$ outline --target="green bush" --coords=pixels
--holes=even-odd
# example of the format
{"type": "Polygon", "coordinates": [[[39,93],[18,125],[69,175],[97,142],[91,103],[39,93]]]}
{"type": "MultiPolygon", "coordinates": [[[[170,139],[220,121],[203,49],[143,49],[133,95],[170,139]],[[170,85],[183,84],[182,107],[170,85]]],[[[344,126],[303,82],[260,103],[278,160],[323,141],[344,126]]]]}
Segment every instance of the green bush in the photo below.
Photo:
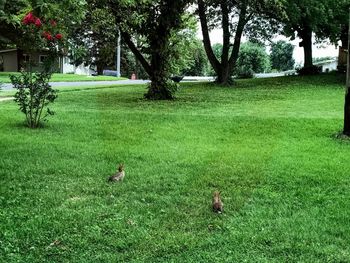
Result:
{"type": "Polygon", "coordinates": [[[241,45],[239,56],[237,61],[235,74],[240,78],[252,78],[254,75],[254,73],[258,73],[265,72],[270,70],[270,64],[269,57],[264,46],[250,42],[248,42],[241,45]]]}
{"type": "Polygon", "coordinates": [[[38,128],[41,122],[46,120],[46,117],[55,114],[47,107],[49,103],[53,103],[57,97],[57,91],[53,89],[48,82],[51,77],[51,73],[38,73],[32,74],[31,72],[27,72],[23,71],[20,75],[14,75],[10,76],[12,84],[17,91],[15,95],[15,100],[18,104],[20,108],[20,111],[24,113],[26,117],[26,124],[31,128],[38,128]],[[46,113],[44,110],[46,107],[46,113]]]}
{"type": "Polygon", "coordinates": [[[281,40],[271,44],[271,52],[270,56],[271,64],[272,68],[278,71],[285,71],[293,69],[295,64],[295,61],[293,57],[294,50],[294,46],[286,41],[281,40]]]}

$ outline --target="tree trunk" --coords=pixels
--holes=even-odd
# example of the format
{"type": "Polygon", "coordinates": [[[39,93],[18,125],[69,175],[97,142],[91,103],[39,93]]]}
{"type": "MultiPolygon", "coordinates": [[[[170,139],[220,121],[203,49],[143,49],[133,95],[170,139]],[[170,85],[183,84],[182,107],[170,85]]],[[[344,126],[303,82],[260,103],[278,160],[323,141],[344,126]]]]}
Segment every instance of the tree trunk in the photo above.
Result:
{"type": "Polygon", "coordinates": [[[17,51],[17,71],[20,72],[22,67],[24,67],[23,58],[23,50],[19,49],[17,51]]]}
{"type": "Polygon", "coordinates": [[[226,65],[222,65],[217,73],[218,74],[217,77],[216,81],[218,84],[225,85],[230,85],[234,82],[233,81],[231,77],[231,73],[229,72],[229,68],[226,62],[226,65]]]}
{"type": "Polygon", "coordinates": [[[103,64],[98,63],[96,64],[97,70],[97,74],[99,75],[103,75],[103,64]]]}
{"type": "Polygon", "coordinates": [[[347,48],[348,46],[348,42],[349,36],[348,38],[349,27],[347,26],[343,26],[343,27],[340,38],[342,44],[340,45],[344,48],[347,48]]]}
{"type": "Polygon", "coordinates": [[[350,87],[347,87],[347,91],[345,97],[344,114],[344,125],[343,134],[349,136],[350,136],[350,87]]]}
{"type": "Polygon", "coordinates": [[[301,39],[302,37],[302,43],[301,41],[300,46],[304,48],[304,68],[309,68],[313,67],[313,63],[312,46],[312,30],[307,25],[302,31],[300,35],[301,39]]]}
{"type": "Polygon", "coordinates": [[[231,55],[229,57],[230,45],[230,22],[229,17],[230,13],[229,6],[227,0],[222,0],[220,5],[222,12],[223,43],[223,48],[221,56],[221,62],[217,59],[213,52],[210,39],[209,34],[208,24],[206,14],[206,8],[205,4],[203,0],[198,0],[198,11],[202,30],[204,47],[210,63],[217,75],[216,83],[223,85],[230,85],[233,83],[232,76],[238,57],[239,50],[240,48],[242,35],[247,21],[246,17],[247,11],[247,6],[246,2],[243,2],[240,7],[240,11],[239,20],[237,25],[236,32],[231,55]]]}
{"type": "Polygon", "coordinates": [[[349,53],[350,47],[350,8],[349,11],[349,23],[348,42],[348,47],[347,66],[347,76],[346,93],[345,97],[344,114],[344,127],[343,134],[349,136],[350,136],[350,51],[349,53]]]}
{"type": "Polygon", "coordinates": [[[147,93],[145,94],[145,98],[151,100],[170,100],[174,99],[173,92],[174,90],[171,89],[171,85],[175,85],[168,82],[168,78],[165,78],[163,73],[161,72],[156,73],[158,74],[153,74],[151,78],[151,82],[148,89],[147,93]]]}
{"type": "Polygon", "coordinates": [[[123,39],[148,74],[151,81],[148,91],[145,95],[145,98],[153,100],[170,100],[174,98],[172,88],[169,82],[168,65],[168,60],[169,58],[167,52],[170,30],[167,30],[161,27],[158,28],[159,33],[157,39],[155,39],[149,44],[152,48],[151,63],[148,62],[143,55],[136,46],[132,40],[130,35],[125,32],[121,32],[123,39]]]}
{"type": "Polygon", "coordinates": [[[121,35],[124,41],[135,56],[136,58],[141,64],[145,70],[148,75],[151,75],[152,73],[151,67],[143,55],[139,50],[132,40],[132,38],[130,34],[126,32],[122,32],[121,30],[121,35]]]}
{"type": "Polygon", "coordinates": [[[174,99],[172,85],[177,86],[169,82],[169,78],[167,70],[167,57],[160,51],[152,54],[151,65],[151,71],[150,78],[151,82],[149,86],[148,91],[145,95],[145,98],[152,100],[169,100],[174,99]]]}
{"type": "Polygon", "coordinates": [[[223,40],[223,46],[221,58],[221,71],[219,76],[218,74],[218,81],[221,77],[221,81],[217,82],[227,84],[228,79],[230,74],[229,74],[228,70],[229,66],[229,61],[230,41],[230,33],[229,16],[229,12],[228,5],[226,0],[222,0],[221,2],[222,18],[223,40]]]}
{"type": "Polygon", "coordinates": [[[151,40],[150,46],[152,47],[151,58],[151,62],[150,64],[151,68],[150,77],[151,83],[149,86],[148,91],[145,95],[145,98],[152,100],[170,100],[175,98],[173,94],[175,90],[172,89],[172,86],[175,87],[177,86],[169,81],[170,75],[168,71],[169,67],[169,53],[168,51],[170,35],[170,30],[167,28],[160,25],[157,30],[157,34],[156,34],[154,39],[151,40]]]}
{"type": "Polygon", "coordinates": [[[242,36],[244,31],[244,29],[248,21],[253,14],[252,12],[247,18],[247,9],[248,7],[246,2],[243,2],[240,11],[239,21],[238,22],[234,40],[232,51],[229,61],[229,67],[228,71],[231,73],[233,72],[236,66],[236,63],[238,59],[241,43],[242,36]]]}
{"type": "Polygon", "coordinates": [[[198,9],[201,25],[203,37],[203,42],[204,46],[208,59],[214,70],[217,75],[219,75],[220,70],[220,66],[221,66],[219,61],[216,57],[213,51],[211,44],[211,40],[210,40],[208,24],[206,14],[206,7],[203,0],[199,0],[198,3],[198,9]]]}

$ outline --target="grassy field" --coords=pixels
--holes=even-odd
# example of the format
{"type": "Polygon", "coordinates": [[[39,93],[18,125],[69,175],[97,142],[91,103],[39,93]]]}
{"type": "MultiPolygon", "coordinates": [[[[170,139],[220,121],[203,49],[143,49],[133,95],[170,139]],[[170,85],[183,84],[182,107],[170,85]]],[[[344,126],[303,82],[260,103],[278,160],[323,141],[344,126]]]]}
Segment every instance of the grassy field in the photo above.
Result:
{"type": "Polygon", "coordinates": [[[342,129],[343,91],[344,79],[335,75],[304,78],[292,77],[258,80],[239,81],[235,88],[216,87],[210,84],[184,84],[174,102],[149,102],[141,99],[145,86],[127,86],[80,90],[62,89],[53,108],[57,113],[42,130],[29,130],[23,126],[23,117],[13,102],[1,102],[0,107],[0,262],[350,262],[350,164],[349,159],[350,143],[336,139],[334,135],[342,129]],[[225,211],[220,216],[211,212],[211,195],[214,190],[221,190],[225,211]],[[106,180],[121,161],[126,165],[126,177],[122,183],[108,184],[106,180]]]}
{"type": "MultiPolygon", "coordinates": [[[[88,76],[84,75],[66,74],[60,74],[56,73],[58,74],[53,74],[51,81],[54,82],[68,82],[89,81],[103,81],[120,80],[127,79],[125,78],[119,78],[108,76],[88,76]]],[[[10,75],[15,74],[15,75],[19,75],[21,73],[15,72],[0,72],[0,83],[10,83],[10,75]]]]}

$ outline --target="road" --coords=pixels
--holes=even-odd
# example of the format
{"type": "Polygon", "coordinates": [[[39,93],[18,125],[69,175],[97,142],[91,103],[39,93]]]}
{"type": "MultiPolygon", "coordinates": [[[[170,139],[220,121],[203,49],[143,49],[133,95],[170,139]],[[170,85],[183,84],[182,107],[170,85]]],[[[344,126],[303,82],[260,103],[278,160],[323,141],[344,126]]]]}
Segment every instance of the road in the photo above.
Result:
{"type": "MultiPolygon", "coordinates": [[[[70,87],[89,86],[100,86],[119,85],[126,85],[145,84],[150,82],[147,80],[120,80],[118,81],[93,81],[73,82],[50,82],[50,85],[55,88],[60,87],[70,87]]],[[[3,84],[2,89],[3,90],[11,90],[13,89],[12,84],[3,84]]]]}
{"type": "MultiPolygon", "coordinates": [[[[50,85],[55,88],[58,87],[70,87],[91,86],[99,86],[122,85],[127,85],[146,84],[150,82],[149,80],[120,80],[118,81],[93,81],[71,82],[50,82],[50,85]]],[[[183,82],[194,82],[209,81],[213,81],[215,77],[184,77],[183,82]]],[[[256,74],[255,77],[260,78],[279,77],[287,75],[291,73],[291,70],[290,72],[272,73],[256,74]]],[[[12,84],[3,84],[2,89],[5,90],[12,90],[12,84]]]]}

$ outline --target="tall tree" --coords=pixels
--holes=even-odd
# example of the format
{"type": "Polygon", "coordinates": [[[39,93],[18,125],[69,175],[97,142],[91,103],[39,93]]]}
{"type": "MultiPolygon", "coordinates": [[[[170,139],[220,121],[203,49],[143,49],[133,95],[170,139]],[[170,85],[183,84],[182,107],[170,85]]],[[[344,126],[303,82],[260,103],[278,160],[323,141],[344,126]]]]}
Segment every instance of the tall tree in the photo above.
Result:
{"type": "Polygon", "coordinates": [[[348,10],[344,7],[350,5],[348,0],[285,0],[283,6],[284,12],[280,16],[280,20],[284,26],[284,34],[294,39],[297,35],[302,40],[299,45],[304,48],[304,68],[313,68],[313,63],[312,59],[313,53],[312,47],[313,45],[313,32],[316,37],[319,40],[330,38],[332,42],[336,43],[339,39],[341,34],[341,28],[342,20],[344,23],[344,9],[348,10]]]}
{"type": "Polygon", "coordinates": [[[169,81],[171,64],[170,59],[175,50],[171,42],[171,35],[182,29],[184,22],[184,14],[190,1],[186,0],[156,0],[134,1],[108,0],[108,3],[114,15],[116,24],[120,30],[122,38],[135,55],[150,77],[151,82],[145,97],[149,99],[161,100],[162,99],[173,99],[176,85],[169,81]],[[133,40],[135,35],[144,39],[145,46],[139,49],[133,40]]]}
{"type": "Polygon", "coordinates": [[[341,41],[341,46],[339,51],[338,66],[339,71],[346,71],[347,61],[346,57],[348,56],[346,51],[348,47],[348,32],[349,28],[348,21],[348,11],[350,7],[350,0],[328,0],[327,3],[328,6],[327,9],[329,16],[330,16],[329,23],[324,23],[320,29],[319,33],[325,38],[330,38],[331,42],[337,45],[339,40],[341,41]]]}
{"type": "MultiPolygon", "coordinates": [[[[198,10],[203,36],[203,41],[208,58],[217,76],[217,82],[225,85],[233,83],[231,77],[234,72],[240,49],[242,36],[247,30],[249,28],[253,30],[257,29],[256,24],[259,21],[266,20],[274,10],[279,8],[278,1],[265,1],[245,0],[239,1],[217,0],[208,1],[202,0],[198,0],[198,10]],[[215,56],[214,50],[213,51],[209,34],[211,29],[219,26],[222,28],[223,34],[223,46],[221,55],[219,59],[215,56]]],[[[269,28],[270,30],[274,27],[259,27],[265,29],[269,28]]],[[[267,30],[263,30],[264,34],[267,34],[267,30]]]]}
{"type": "Polygon", "coordinates": [[[342,42],[342,46],[347,49],[348,33],[348,11],[350,7],[350,0],[326,0],[325,4],[327,11],[327,16],[323,18],[326,23],[321,23],[318,27],[316,32],[316,37],[321,38],[329,38],[332,43],[336,44],[340,39],[342,42]]]}

